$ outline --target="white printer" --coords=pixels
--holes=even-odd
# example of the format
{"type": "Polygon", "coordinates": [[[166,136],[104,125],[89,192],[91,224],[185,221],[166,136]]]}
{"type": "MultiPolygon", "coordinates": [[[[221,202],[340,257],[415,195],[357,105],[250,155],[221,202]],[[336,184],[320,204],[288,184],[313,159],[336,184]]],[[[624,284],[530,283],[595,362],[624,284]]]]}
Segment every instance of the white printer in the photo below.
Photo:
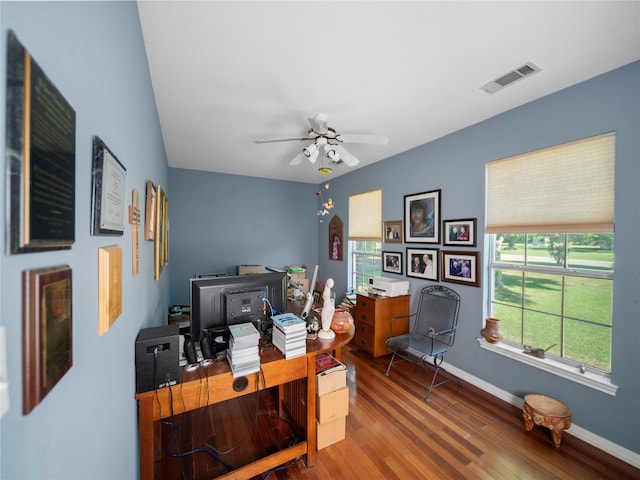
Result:
{"type": "Polygon", "coordinates": [[[392,297],[409,294],[409,281],[385,277],[375,277],[369,279],[368,292],[374,294],[384,296],[392,297]]]}

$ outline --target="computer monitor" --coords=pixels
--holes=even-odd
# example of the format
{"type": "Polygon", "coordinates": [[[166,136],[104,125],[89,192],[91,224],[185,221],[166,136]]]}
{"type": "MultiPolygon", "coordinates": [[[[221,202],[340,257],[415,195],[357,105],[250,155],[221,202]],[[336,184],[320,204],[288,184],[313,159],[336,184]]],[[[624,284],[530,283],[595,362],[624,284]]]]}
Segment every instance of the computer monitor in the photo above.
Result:
{"type": "Polygon", "coordinates": [[[254,323],[261,331],[270,326],[271,308],[279,313],[286,312],[287,292],[287,277],[286,272],[272,272],[268,273],[234,276],[226,276],[207,278],[190,278],[190,330],[191,336],[195,341],[199,341],[202,331],[223,330],[230,324],[249,322],[254,323]]]}

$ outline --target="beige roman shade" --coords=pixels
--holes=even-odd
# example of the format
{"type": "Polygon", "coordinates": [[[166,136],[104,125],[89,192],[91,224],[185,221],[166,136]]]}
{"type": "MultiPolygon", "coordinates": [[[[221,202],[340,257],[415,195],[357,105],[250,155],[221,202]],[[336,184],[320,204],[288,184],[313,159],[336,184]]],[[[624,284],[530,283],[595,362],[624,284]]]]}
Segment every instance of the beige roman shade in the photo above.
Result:
{"type": "Polygon", "coordinates": [[[349,240],[367,240],[380,241],[382,233],[382,190],[374,190],[367,192],[349,196],[349,223],[348,236],[349,240]]]}
{"type": "Polygon", "coordinates": [[[486,233],[578,233],[613,232],[614,219],[615,163],[615,133],[609,133],[487,163],[487,206],[486,233]]]}

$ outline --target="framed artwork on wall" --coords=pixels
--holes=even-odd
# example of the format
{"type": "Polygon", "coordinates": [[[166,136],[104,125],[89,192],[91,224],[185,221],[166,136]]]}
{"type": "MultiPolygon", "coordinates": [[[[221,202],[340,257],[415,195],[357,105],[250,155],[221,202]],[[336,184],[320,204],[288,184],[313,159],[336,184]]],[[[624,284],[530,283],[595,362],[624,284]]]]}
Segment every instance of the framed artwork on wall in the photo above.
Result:
{"type": "Polygon", "coordinates": [[[43,399],[72,366],[73,360],[72,335],[72,270],[67,264],[52,267],[22,271],[23,327],[23,415],[29,414],[43,399]]]}
{"type": "Polygon", "coordinates": [[[441,263],[442,267],[442,281],[478,287],[480,286],[480,281],[479,252],[472,252],[443,250],[441,263]]]}
{"type": "Polygon", "coordinates": [[[436,190],[404,196],[404,212],[405,234],[405,242],[410,243],[440,243],[440,202],[441,190],[436,190]]]}
{"type": "Polygon", "coordinates": [[[470,219],[443,220],[443,245],[460,246],[465,246],[476,247],[476,218],[470,219]]]}
{"type": "Polygon", "coordinates": [[[329,243],[329,259],[341,261],[343,260],[343,223],[340,217],[335,214],[328,225],[329,243]]]}
{"type": "Polygon", "coordinates": [[[409,247],[406,249],[407,265],[406,276],[429,280],[438,281],[438,277],[439,267],[438,269],[439,256],[438,249],[413,248],[409,247]]]}
{"type": "Polygon", "coordinates": [[[403,271],[403,254],[400,252],[394,252],[382,251],[382,271],[386,273],[391,273],[398,274],[402,275],[403,271]]]}
{"type": "Polygon", "coordinates": [[[156,188],[152,181],[148,180],[146,184],[145,212],[144,235],[144,239],[148,241],[153,241],[155,236],[154,234],[155,230],[156,218],[156,188]]]}
{"type": "Polygon", "coordinates": [[[119,236],[123,235],[125,224],[125,191],[126,169],[99,137],[93,136],[93,145],[92,186],[92,217],[91,221],[92,235],[110,235],[119,236]]]}
{"type": "Polygon", "coordinates": [[[391,221],[383,221],[383,243],[403,243],[403,231],[402,220],[395,220],[391,221]]]}

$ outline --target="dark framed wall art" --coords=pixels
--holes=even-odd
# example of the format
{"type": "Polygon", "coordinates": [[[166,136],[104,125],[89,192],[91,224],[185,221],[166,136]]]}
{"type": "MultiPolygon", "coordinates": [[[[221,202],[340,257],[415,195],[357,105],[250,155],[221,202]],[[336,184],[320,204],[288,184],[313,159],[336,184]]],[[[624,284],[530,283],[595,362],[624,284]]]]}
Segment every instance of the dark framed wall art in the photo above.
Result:
{"type": "Polygon", "coordinates": [[[407,265],[406,276],[429,280],[438,281],[438,277],[439,267],[438,269],[439,256],[438,249],[424,248],[415,248],[407,247],[406,251],[407,265]]]}
{"type": "Polygon", "coordinates": [[[465,246],[476,247],[476,218],[470,219],[443,220],[443,245],[460,246],[465,246]]]}
{"type": "Polygon", "coordinates": [[[123,235],[125,224],[125,192],[126,169],[118,159],[98,136],[93,136],[93,145],[92,186],[92,202],[91,217],[92,235],[106,235],[119,236],[123,235]]]}
{"type": "Polygon", "coordinates": [[[440,243],[440,202],[441,190],[436,190],[404,196],[404,212],[405,234],[405,242],[410,243],[440,243]]]}
{"type": "Polygon", "coordinates": [[[72,333],[72,271],[67,264],[52,267],[23,271],[22,277],[23,355],[23,414],[27,415],[39,404],[71,367],[73,362],[72,333]]]}
{"type": "Polygon", "coordinates": [[[75,240],[75,158],[76,116],[75,111],[19,41],[13,32],[9,31],[7,40],[6,145],[7,205],[6,226],[7,250],[9,254],[25,253],[50,250],[70,249],[75,240]]]}
{"type": "Polygon", "coordinates": [[[478,287],[480,286],[479,252],[472,252],[443,250],[441,263],[442,265],[442,281],[478,287]]]}
{"type": "Polygon", "coordinates": [[[403,254],[400,252],[394,252],[382,251],[382,271],[386,273],[400,274],[401,276],[403,273],[403,254]]]}

